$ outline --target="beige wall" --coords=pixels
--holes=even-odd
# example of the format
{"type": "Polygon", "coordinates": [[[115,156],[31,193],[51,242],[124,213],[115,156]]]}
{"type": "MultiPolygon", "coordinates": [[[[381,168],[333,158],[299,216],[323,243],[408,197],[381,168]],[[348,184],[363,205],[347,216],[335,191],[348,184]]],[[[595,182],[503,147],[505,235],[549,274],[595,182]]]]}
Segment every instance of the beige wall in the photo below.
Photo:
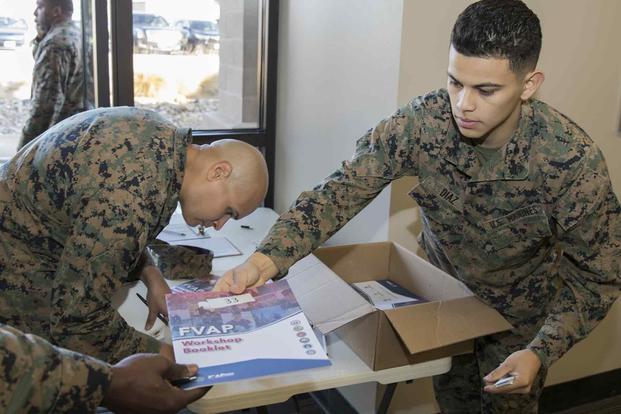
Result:
{"type": "MultiPolygon", "coordinates": [[[[527,0],[528,5],[540,16],[543,32],[543,47],[540,65],[546,75],[546,80],[538,96],[572,118],[588,132],[604,152],[616,193],[621,195],[621,139],[618,129],[621,110],[621,26],[618,22],[621,17],[621,2],[614,0],[527,0]]],[[[398,99],[400,104],[404,104],[412,97],[444,85],[446,81],[447,48],[451,27],[457,15],[471,1],[459,0],[436,2],[411,0],[405,2],[398,99]]],[[[575,347],[551,369],[547,384],[558,383],[621,367],[621,306],[618,302],[609,315],[587,339],[575,347]]],[[[413,249],[417,248],[415,237],[419,229],[418,217],[415,205],[405,194],[416,180],[408,179],[393,184],[391,196],[389,237],[413,249]]],[[[415,403],[410,396],[416,392],[402,392],[393,412],[409,412],[415,403]]],[[[427,401],[420,395],[421,388],[430,390],[429,383],[418,384],[419,400],[427,401]]]]}
{"type": "MultiPolygon", "coordinates": [[[[618,132],[619,118],[621,111],[621,31],[621,2],[614,0],[539,0],[530,2],[542,21],[544,44],[540,61],[547,78],[538,97],[551,104],[570,117],[588,132],[602,150],[607,161],[612,182],[617,196],[621,195],[621,136],[618,132]]],[[[621,367],[621,306],[618,302],[606,320],[585,340],[573,349],[551,369],[548,383],[560,382],[621,367]]]]}
{"type": "MultiPolygon", "coordinates": [[[[438,1],[420,0],[390,1],[358,0],[299,0],[281,1],[281,23],[280,27],[276,180],[276,210],[283,211],[302,190],[308,188],[330,173],[341,160],[350,157],[355,139],[378,120],[412,97],[445,85],[448,42],[451,27],[457,15],[471,1],[463,0],[438,1]]],[[[621,194],[621,162],[617,159],[621,149],[621,138],[617,132],[621,110],[621,25],[614,21],[621,19],[621,2],[616,0],[526,0],[541,18],[545,42],[540,65],[547,77],[539,96],[572,118],[588,131],[605,153],[616,193],[621,194]]],[[[414,204],[405,194],[415,181],[407,179],[396,183],[365,211],[364,216],[346,227],[336,238],[337,242],[356,242],[389,238],[416,250],[415,236],[420,228],[414,204]]],[[[579,344],[550,371],[549,383],[561,382],[591,374],[621,367],[621,307],[618,303],[612,313],[588,339],[579,344]]],[[[434,412],[430,381],[419,381],[411,385],[399,387],[391,412],[434,412]]]]}
{"type": "MultiPolygon", "coordinates": [[[[279,51],[277,111],[275,206],[278,212],[285,210],[302,190],[309,189],[336,169],[342,160],[352,157],[355,140],[367,131],[376,121],[392,112],[397,102],[402,6],[402,0],[342,0],[338,1],[314,0],[294,1],[280,1],[279,51]]],[[[386,240],[388,236],[388,211],[390,200],[389,187],[364,211],[336,235],[330,242],[343,243],[358,241],[386,240]]]]}

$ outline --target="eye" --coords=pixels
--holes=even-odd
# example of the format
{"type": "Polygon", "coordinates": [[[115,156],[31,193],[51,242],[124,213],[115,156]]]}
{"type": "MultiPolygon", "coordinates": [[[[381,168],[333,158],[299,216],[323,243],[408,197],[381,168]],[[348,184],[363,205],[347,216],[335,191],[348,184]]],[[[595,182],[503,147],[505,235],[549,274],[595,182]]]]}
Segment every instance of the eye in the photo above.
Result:
{"type": "Polygon", "coordinates": [[[492,95],[497,91],[495,90],[479,89],[479,91],[480,95],[485,96],[490,96],[492,95]]]}
{"type": "Polygon", "coordinates": [[[449,84],[450,86],[458,88],[461,87],[461,84],[453,79],[449,79],[449,84]]]}

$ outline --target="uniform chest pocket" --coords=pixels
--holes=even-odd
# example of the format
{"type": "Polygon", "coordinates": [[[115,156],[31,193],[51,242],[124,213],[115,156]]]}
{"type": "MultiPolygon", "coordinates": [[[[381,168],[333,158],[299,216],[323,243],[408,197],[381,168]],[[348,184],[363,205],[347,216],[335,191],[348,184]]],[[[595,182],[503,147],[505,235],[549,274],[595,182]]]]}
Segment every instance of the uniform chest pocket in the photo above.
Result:
{"type": "Polygon", "coordinates": [[[417,186],[412,189],[409,194],[417,203],[423,211],[426,217],[439,224],[454,224],[461,223],[462,217],[462,196],[444,184],[436,180],[432,177],[427,177],[417,186]]]}
{"type": "Polygon", "coordinates": [[[518,259],[525,256],[529,256],[536,250],[549,243],[552,235],[548,219],[543,209],[540,205],[532,205],[515,211],[506,216],[483,223],[484,227],[488,236],[482,239],[484,250],[489,253],[494,253],[505,258],[509,258],[518,259]]]}

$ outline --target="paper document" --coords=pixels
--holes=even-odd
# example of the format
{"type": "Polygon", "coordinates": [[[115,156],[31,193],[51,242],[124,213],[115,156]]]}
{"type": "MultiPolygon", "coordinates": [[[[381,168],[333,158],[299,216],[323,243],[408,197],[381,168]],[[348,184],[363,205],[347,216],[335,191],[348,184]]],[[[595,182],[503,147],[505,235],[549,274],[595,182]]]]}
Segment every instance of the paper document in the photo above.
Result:
{"type": "Polygon", "coordinates": [[[409,291],[398,284],[388,279],[353,283],[351,285],[377,309],[384,310],[425,302],[425,300],[409,291]]]}
{"type": "Polygon", "coordinates": [[[191,227],[184,223],[177,223],[166,226],[156,238],[172,245],[191,246],[209,250],[213,252],[213,258],[241,255],[243,253],[225,237],[212,237],[208,234],[201,235],[196,228],[191,227]]]}
{"type": "Polygon", "coordinates": [[[200,234],[198,227],[191,227],[184,223],[174,223],[166,226],[160,233],[156,238],[169,243],[173,241],[196,239],[207,239],[211,237],[206,231],[204,234],[200,234]]]}
{"type": "Polygon", "coordinates": [[[233,296],[220,292],[173,293],[166,296],[173,345],[176,362],[183,364],[197,364],[199,368],[196,380],[182,386],[185,390],[219,383],[329,365],[331,364],[322,346],[315,336],[311,326],[296,300],[286,280],[276,282],[247,290],[244,294],[233,296]]]}
{"type": "MultiPolygon", "coordinates": [[[[171,292],[174,293],[196,292],[203,291],[211,291],[214,287],[217,282],[220,278],[220,276],[211,275],[210,277],[189,280],[189,281],[171,287],[171,292]]],[[[273,283],[273,280],[269,280],[265,283],[268,284],[273,283]]]]}
{"type": "Polygon", "coordinates": [[[171,292],[174,293],[199,292],[200,291],[211,291],[215,285],[219,277],[213,277],[195,279],[191,280],[172,287],[171,288],[171,292]]]}

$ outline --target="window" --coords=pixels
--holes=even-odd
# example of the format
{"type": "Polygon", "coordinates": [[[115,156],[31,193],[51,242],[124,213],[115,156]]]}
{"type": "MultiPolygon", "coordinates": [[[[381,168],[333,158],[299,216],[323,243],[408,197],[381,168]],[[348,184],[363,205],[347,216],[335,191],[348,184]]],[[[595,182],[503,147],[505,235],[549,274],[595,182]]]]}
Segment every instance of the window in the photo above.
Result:
{"type": "MultiPolygon", "coordinates": [[[[32,42],[37,35],[34,13],[36,1],[22,1],[0,0],[0,59],[2,66],[0,73],[0,162],[9,158],[15,154],[22,130],[29,116],[30,106],[30,97],[34,64],[32,42]]],[[[74,10],[72,17],[73,25],[82,28],[82,12],[80,0],[73,0],[74,10]]],[[[87,58],[85,76],[93,69],[87,65],[91,64],[92,52],[88,43],[82,42],[83,53],[87,58]]],[[[90,88],[84,92],[92,96],[92,84],[90,88]]]]}
{"type": "MultiPolygon", "coordinates": [[[[273,203],[276,61],[278,0],[245,0],[241,2],[208,0],[109,0],[109,7],[105,8],[95,2],[100,16],[95,18],[95,27],[104,26],[103,21],[109,22],[110,43],[109,64],[100,58],[96,69],[101,72],[110,71],[112,83],[98,82],[99,105],[129,105],[156,110],[179,125],[192,127],[195,143],[206,143],[223,138],[241,139],[258,147],[264,152],[270,171],[270,187],[265,204],[271,207],[273,203]],[[107,13],[110,17],[102,18],[102,13],[107,13]]],[[[104,49],[100,41],[95,47],[104,49]]],[[[99,50],[97,56],[104,56],[99,50]]]]}
{"type": "MultiPolygon", "coordinates": [[[[276,62],[278,0],[264,0],[224,1],[220,0],[74,0],[73,20],[82,30],[85,61],[85,78],[90,85],[86,92],[96,106],[129,105],[156,110],[178,125],[192,128],[195,143],[206,143],[226,137],[240,139],[258,147],[264,152],[270,171],[270,188],[266,201],[266,206],[272,206],[273,195],[276,62]]],[[[36,1],[17,2],[9,0],[0,0],[0,56],[4,66],[0,77],[0,158],[13,155],[28,113],[33,62],[30,41],[36,34],[33,13],[36,1]]]]}

